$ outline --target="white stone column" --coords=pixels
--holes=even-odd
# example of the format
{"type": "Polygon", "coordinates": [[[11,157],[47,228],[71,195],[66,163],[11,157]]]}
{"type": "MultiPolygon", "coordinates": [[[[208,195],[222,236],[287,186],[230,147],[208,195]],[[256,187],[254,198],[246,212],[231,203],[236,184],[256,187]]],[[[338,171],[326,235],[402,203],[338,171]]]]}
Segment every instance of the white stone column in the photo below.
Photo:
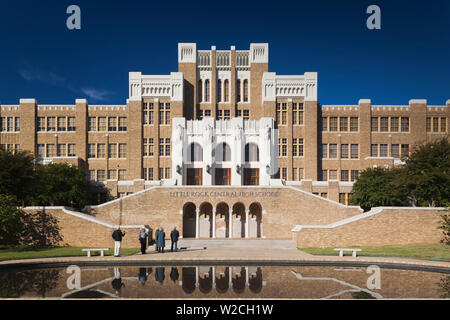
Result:
{"type": "Polygon", "coordinates": [[[198,208],[196,208],[196,226],[195,237],[198,238],[199,238],[199,226],[200,220],[199,222],[200,214],[200,209],[198,208]]]}
{"type": "Polygon", "coordinates": [[[195,267],[196,278],[195,283],[195,287],[199,287],[199,267],[195,267]]]}
{"type": "Polygon", "coordinates": [[[212,213],[212,238],[216,238],[216,208],[213,208],[212,213]]]}
{"type": "Polygon", "coordinates": [[[245,223],[245,238],[248,238],[249,236],[249,211],[247,208],[245,211],[246,216],[245,223]]]}
{"type": "Polygon", "coordinates": [[[233,220],[232,209],[229,209],[229,238],[232,238],[233,236],[233,220]]]}
{"type": "Polygon", "coordinates": [[[216,286],[216,271],[214,265],[212,268],[212,287],[215,288],[216,286]]]}
{"type": "Polygon", "coordinates": [[[245,278],[246,276],[245,280],[245,284],[248,288],[249,284],[249,272],[248,267],[245,267],[245,278]]]}

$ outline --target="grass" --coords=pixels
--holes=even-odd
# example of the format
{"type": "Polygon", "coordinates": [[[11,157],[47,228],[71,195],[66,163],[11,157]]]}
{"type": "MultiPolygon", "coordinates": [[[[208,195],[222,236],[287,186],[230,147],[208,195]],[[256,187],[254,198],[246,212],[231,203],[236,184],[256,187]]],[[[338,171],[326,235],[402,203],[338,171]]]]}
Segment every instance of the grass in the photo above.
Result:
{"type": "MultiPolygon", "coordinates": [[[[397,246],[354,246],[348,248],[359,248],[362,250],[357,254],[360,256],[370,256],[393,257],[398,257],[420,259],[445,261],[450,262],[450,246],[442,243],[436,243],[434,244],[416,244],[397,246]]],[[[315,255],[334,255],[338,256],[339,252],[334,250],[334,248],[300,248],[299,250],[315,255]]],[[[344,252],[344,255],[351,255],[351,252],[344,252]]]]}
{"type": "MultiPolygon", "coordinates": [[[[64,257],[85,256],[88,254],[82,251],[83,247],[51,247],[39,248],[20,246],[13,247],[0,247],[0,261],[22,259],[46,258],[55,257],[64,257]]],[[[121,256],[127,255],[131,255],[136,253],[141,250],[137,248],[121,248],[121,256]]],[[[109,256],[113,255],[113,248],[109,249],[111,250],[105,252],[105,256],[109,256]]],[[[99,255],[99,252],[91,252],[91,256],[99,255]]]]}

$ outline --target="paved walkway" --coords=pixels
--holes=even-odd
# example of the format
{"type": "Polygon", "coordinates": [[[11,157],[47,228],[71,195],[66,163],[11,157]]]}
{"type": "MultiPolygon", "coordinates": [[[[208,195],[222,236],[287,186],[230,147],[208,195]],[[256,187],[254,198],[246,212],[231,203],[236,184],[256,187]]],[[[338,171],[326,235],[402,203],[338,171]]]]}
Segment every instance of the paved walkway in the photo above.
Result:
{"type": "Polygon", "coordinates": [[[336,256],[323,256],[313,255],[297,250],[262,249],[260,248],[219,248],[203,249],[190,248],[190,249],[174,252],[157,253],[152,248],[146,255],[139,254],[118,257],[108,256],[102,257],[98,256],[90,257],[83,256],[79,257],[66,257],[34,259],[14,260],[0,262],[0,267],[41,266],[44,264],[102,264],[106,263],[117,264],[143,264],[147,263],[158,264],[168,264],[172,263],[180,265],[184,263],[192,265],[196,263],[201,264],[241,264],[256,263],[277,265],[278,264],[312,263],[359,264],[377,264],[388,266],[388,265],[413,268],[428,267],[450,273],[450,262],[433,261],[390,257],[367,257],[361,256],[357,257],[347,256],[342,257],[336,256]]]}

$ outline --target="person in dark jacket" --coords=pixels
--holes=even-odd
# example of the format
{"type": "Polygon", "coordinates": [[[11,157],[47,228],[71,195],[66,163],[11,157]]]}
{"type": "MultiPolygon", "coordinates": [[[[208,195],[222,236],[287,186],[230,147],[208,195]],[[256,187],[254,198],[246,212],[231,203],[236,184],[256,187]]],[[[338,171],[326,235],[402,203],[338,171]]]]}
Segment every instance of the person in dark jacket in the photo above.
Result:
{"type": "Polygon", "coordinates": [[[141,253],[144,254],[146,253],[147,239],[147,234],[145,229],[143,227],[140,232],[138,240],[140,241],[141,249],[141,253]]]}
{"type": "Polygon", "coordinates": [[[160,227],[159,230],[159,232],[157,234],[157,240],[158,252],[160,252],[164,253],[165,241],[165,234],[164,229],[160,227]]]}
{"type": "Polygon", "coordinates": [[[155,247],[156,251],[158,251],[159,253],[160,249],[159,251],[158,240],[158,235],[160,231],[160,228],[157,228],[155,232],[155,239],[156,239],[155,243],[155,247]]]}
{"type": "Polygon", "coordinates": [[[177,250],[177,244],[179,237],[179,233],[175,226],[170,235],[171,239],[171,251],[172,253],[175,246],[175,253],[177,250]]]}
{"type": "Polygon", "coordinates": [[[112,238],[114,239],[115,243],[114,252],[114,256],[116,257],[120,256],[120,251],[122,238],[125,236],[125,232],[123,232],[119,229],[121,228],[119,226],[112,234],[112,238]]]}

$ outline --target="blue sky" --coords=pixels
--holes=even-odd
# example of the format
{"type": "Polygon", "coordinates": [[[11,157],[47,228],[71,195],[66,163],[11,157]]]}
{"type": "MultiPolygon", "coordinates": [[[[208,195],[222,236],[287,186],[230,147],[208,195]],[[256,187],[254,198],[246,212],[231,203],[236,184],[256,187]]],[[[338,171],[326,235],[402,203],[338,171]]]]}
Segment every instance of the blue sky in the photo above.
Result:
{"type": "Polygon", "coordinates": [[[306,71],[318,71],[319,80],[318,93],[321,104],[357,104],[359,99],[372,99],[372,104],[407,104],[410,99],[427,99],[430,105],[443,105],[450,95],[450,0],[412,1],[402,0],[380,1],[351,0],[331,1],[243,1],[150,1],[138,0],[116,1],[63,1],[8,1],[2,0],[0,4],[0,100],[2,104],[17,104],[20,98],[36,98],[40,104],[73,104],[76,98],[87,98],[90,104],[124,104],[128,95],[128,71],[141,71],[145,74],[167,74],[177,70],[177,42],[196,42],[199,49],[209,49],[213,44],[219,49],[229,49],[232,44],[238,49],[248,49],[251,42],[269,42],[269,71],[281,74],[302,74],[306,71]],[[366,9],[371,3],[381,7],[381,30],[367,30],[366,25],[366,9]],[[71,3],[81,7],[81,30],[68,30],[66,26],[66,9],[71,3]]]}

